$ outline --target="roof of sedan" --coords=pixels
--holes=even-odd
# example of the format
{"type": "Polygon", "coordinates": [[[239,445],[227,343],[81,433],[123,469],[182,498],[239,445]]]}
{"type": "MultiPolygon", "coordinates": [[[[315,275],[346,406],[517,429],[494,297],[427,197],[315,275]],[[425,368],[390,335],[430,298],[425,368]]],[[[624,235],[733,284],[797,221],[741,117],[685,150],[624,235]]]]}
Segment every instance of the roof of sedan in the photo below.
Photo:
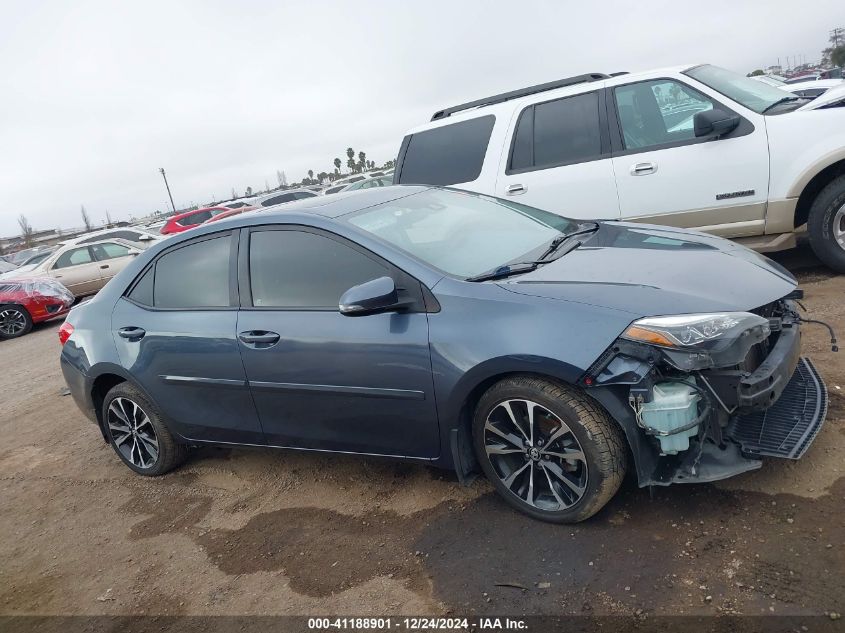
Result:
{"type": "Polygon", "coordinates": [[[273,206],[253,213],[263,214],[269,214],[280,217],[291,212],[312,213],[330,218],[337,218],[347,214],[424,191],[431,187],[415,185],[395,185],[391,186],[366,189],[338,193],[331,196],[318,196],[273,206]]]}

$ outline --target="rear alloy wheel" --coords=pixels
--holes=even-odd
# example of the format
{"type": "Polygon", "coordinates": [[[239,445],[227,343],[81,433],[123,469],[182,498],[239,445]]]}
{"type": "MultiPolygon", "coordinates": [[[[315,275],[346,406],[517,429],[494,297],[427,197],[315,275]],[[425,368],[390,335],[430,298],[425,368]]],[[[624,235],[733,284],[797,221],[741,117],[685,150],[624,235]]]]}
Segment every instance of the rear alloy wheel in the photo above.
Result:
{"type": "Polygon", "coordinates": [[[7,339],[16,338],[24,335],[32,329],[32,320],[27,310],[21,306],[10,305],[0,307],[0,339],[7,339]]]}
{"type": "Polygon", "coordinates": [[[811,207],[807,226],[811,245],[816,255],[831,268],[840,273],[845,273],[845,174],[833,180],[818,194],[811,207]]]}
{"type": "Polygon", "coordinates": [[[569,387],[533,377],[519,377],[505,380],[493,386],[482,398],[476,410],[473,432],[477,456],[488,478],[508,503],[532,517],[551,522],[568,523],[584,520],[599,510],[616,492],[624,476],[627,460],[624,440],[618,425],[584,395],[569,387]]]}
{"type": "Polygon", "coordinates": [[[105,399],[102,412],[104,427],[111,446],[123,462],[137,473],[149,476],[161,475],[173,469],[185,460],[187,453],[187,447],[177,443],[164,424],[155,406],[135,387],[127,383],[121,383],[110,390],[105,399]]]}

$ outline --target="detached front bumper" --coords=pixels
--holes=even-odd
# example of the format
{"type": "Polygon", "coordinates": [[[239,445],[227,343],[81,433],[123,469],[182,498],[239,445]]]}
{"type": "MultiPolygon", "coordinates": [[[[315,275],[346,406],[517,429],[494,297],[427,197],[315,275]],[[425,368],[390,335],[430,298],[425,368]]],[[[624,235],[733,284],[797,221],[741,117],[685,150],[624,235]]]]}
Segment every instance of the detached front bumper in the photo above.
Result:
{"type": "Polygon", "coordinates": [[[826,386],[810,360],[801,357],[793,374],[778,398],[768,408],[735,417],[728,426],[726,435],[740,445],[744,453],[755,456],[768,456],[797,459],[803,455],[824,423],[828,402],[826,386]]]}

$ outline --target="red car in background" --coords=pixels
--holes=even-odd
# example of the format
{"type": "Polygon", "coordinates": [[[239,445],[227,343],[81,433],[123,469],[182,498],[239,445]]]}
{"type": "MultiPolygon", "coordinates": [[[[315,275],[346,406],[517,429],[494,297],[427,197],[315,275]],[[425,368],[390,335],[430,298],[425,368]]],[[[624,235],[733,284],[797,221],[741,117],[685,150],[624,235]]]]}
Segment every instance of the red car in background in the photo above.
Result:
{"type": "Polygon", "coordinates": [[[259,207],[251,206],[242,207],[231,209],[218,213],[214,215],[205,222],[207,223],[214,222],[220,220],[240,214],[244,212],[253,210],[259,207]]]}
{"type": "Polygon", "coordinates": [[[76,298],[59,282],[52,278],[32,278],[18,280],[12,279],[0,282],[0,340],[20,337],[29,332],[35,324],[67,314],[76,298]]]}
{"type": "Polygon", "coordinates": [[[216,206],[198,209],[181,213],[170,217],[160,231],[160,233],[165,235],[179,233],[192,228],[207,221],[216,215],[226,211],[231,211],[228,207],[216,206]]]}

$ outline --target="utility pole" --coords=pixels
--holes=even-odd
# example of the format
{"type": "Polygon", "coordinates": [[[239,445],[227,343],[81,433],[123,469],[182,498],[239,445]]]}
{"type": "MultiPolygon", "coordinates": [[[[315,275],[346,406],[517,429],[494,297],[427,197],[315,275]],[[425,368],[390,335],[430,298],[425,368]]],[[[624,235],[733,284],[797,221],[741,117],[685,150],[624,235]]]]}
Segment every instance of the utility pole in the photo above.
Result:
{"type": "Polygon", "coordinates": [[[167,190],[173,212],[175,213],[175,206],[166,176],[164,168],[160,168],[159,170],[164,180],[167,190]]]}
{"type": "Polygon", "coordinates": [[[834,49],[835,48],[841,46],[845,41],[845,28],[839,27],[840,28],[835,28],[830,31],[830,41],[834,49]]]}

